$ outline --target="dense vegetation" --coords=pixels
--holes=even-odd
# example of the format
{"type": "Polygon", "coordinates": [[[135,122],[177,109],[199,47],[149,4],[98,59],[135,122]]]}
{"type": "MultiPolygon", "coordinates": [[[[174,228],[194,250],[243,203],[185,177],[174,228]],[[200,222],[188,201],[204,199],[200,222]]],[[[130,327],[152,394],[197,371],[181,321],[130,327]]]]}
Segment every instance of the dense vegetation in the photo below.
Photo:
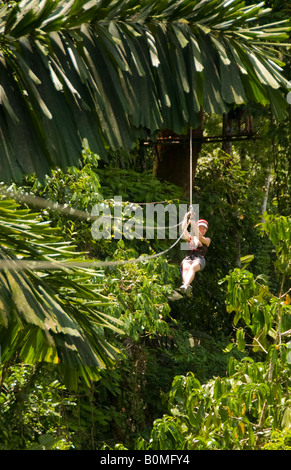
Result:
{"type": "MultiPolygon", "coordinates": [[[[289,147],[279,144],[290,136],[277,126],[278,134],[269,139],[267,134],[256,144],[233,147],[231,160],[218,148],[205,148],[200,158],[195,183],[195,196],[202,214],[209,220],[212,245],[209,251],[207,267],[195,280],[193,299],[171,300],[172,291],[180,284],[179,264],[184,253],[177,246],[164,257],[159,257],[143,263],[98,269],[98,292],[105,298],[103,312],[122,321],[120,335],[109,329],[105,340],[119,351],[116,362],[99,371],[99,380],[86,382],[83,376],[66,383],[60,367],[37,361],[32,365],[22,362],[19,347],[1,366],[1,445],[3,449],[50,447],[64,449],[128,448],[133,449],[221,449],[290,448],[290,427],[291,411],[289,394],[290,354],[290,297],[287,293],[290,274],[290,232],[288,174],[289,147]],[[279,168],[273,168],[269,150],[273,140],[280,150],[279,168]],[[264,183],[270,169],[271,164],[271,183],[268,192],[267,214],[261,214],[265,194],[264,183]],[[240,247],[240,266],[237,265],[238,243],[240,247]],[[277,172],[287,176],[279,179],[277,172]],[[72,387],[77,379],[77,389],[72,387]]],[[[124,201],[162,201],[185,202],[180,188],[159,181],[148,171],[138,172],[131,167],[139,162],[135,155],[119,157],[119,165],[104,166],[88,149],[84,149],[81,165],[64,172],[56,169],[43,185],[32,175],[27,177],[22,186],[9,187],[19,195],[32,194],[90,212],[96,203],[121,195],[124,201]]],[[[39,218],[54,229],[63,241],[75,245],[78,252],[86,252],[91,259],[123,260],[162,251],[170,242],[161,240],[96,240],[91,235],[92,222],[69,216],[60,211],[46,209],[39,211],[39,218]]],[[[143,165],[151,167],[152,154],[148,151],[143,165]]],[[[60,281],[59,275],[51,273],[51,282],[60,281]]],[[[207,124],[209,128],[220,120],[216,117],[207,124]]],[[[266,118],[261,116],[257,123],[266,125],[266,118]]]]}
{"type": "MultiPolygon", "coordinates": [[[[188,195],[178,186],[157,179],[153,172],[156,147],[143,147],[142,140],[133,152],[106,148],[106,161],[90,149],[88,141],[84,140],[78,163],[65,169],[57,166],[40,180],[35,173],[27,173],[21,181],[1,184],[0,215],[0,256],[2,265],[0,273],[0,449],[44,449],[221,450],[291,449],[291,402],[290,398],[291,334],[290,250],[291,246],[290,210],[291,119],[290,112],[279,120],[274,117],[274,108],[249,101],[248,110],[254,117],[255,138],[233,143],[227,155],[219,144],[204,144],[198,160],[193,189],[193,202],[199,205],[200,215],[210,221],[209,235],[212,241],[208,251],[206,269],[197,275],[193,287],[193,298],[173,299],[181,281],[179,267],[184,254],[178,244],[165,254],[140,262],[94,267],[94,261],[124,261],[162,252],[170,247],[174,240],[159,239],[156,232],[154,239],[125,237],[96,239],[93,235],[94,207],[105,202],[114,212],[114,196],[122,196],[124,218],[128,218],[134,203],[188,204],[188,195]]],[[[205,135],[217,135],[222,133],[222,115],[205,113],[203,125],[205,135]]],[[[289,2],[269,2],[276,21],[280,21],[290,9],[289,2]]],[[[286,55],[286,76],[290,75],[290,61],[286,55]]],[[[11,18],[11,30],[20,26],[11,18]]],[[[279,51],[282,58],[290,48],[279,51]]],[[[38,19],[32,15],[31,23],[38,19]]]]}

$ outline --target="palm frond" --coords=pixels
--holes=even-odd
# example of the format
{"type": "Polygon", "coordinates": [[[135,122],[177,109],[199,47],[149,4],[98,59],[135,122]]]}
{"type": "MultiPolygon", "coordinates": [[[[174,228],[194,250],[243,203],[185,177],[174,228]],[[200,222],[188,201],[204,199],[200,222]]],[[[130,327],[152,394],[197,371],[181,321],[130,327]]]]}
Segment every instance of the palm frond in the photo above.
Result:
{"type": "Polygon", "coordinates": [[[267,24],[265,16],[268,12],[263,3],[247,6],[239,0],[164,0],[145,0],[141,2],[134,0],[56,0],[24,0],[20,3],[13,2],[0,7],[1,30],[0,57],[0,136],[1,176],[4,181],[19,180],[25,172],[36,171],[40,178],[53,166],[65,167],[76,164],[81,153],[82,139],[87,138],[91,149],[105,160],[108,148],[130,150],[141,137],[154,136],[158,130],[167,127],[178,133],[187,126],[195,127],[199,110],[204,107],[207,112],[222,113],[234,106],[251,101],[271,105],[276,117],[281,120],[287,109],[287,80],[275,65],[283,63],[278,58],[275,45],[288,44],[290,27],[288,20],[267,24]]]}
{"type": "Polygon", "coordinates": [[[53,233],[49,222],[41,222],[37,216],[30,211],[21,209],[14,200],[0,199],[0,331],[1,359],[4,363],[17,353],[20,360],[25,363],[35,363],[39,361],[53,362],[59,365],[66,377],[72,379],[70,386],[75,383],[79,374],[88,380],[98,377],[100,369],[113,365],[119,352],[106,338],[105,329],[117,335],[122,334],[122,321],[106,314],[106,308],[115,300],[103,295],[100,288],[100,280],[103,276],[103,272],[84,268],[72,269],[66,268],[66,261],[85,259],[83,253],[76,253],[72,244],[63,242],[53,233]],[[48,270],[19,269],[17,263],[22,260],[45,260],[54,263],[54,269],[48,270]],[[6,261],[10,261],[9,270],[7,266],[6,261]],[[56,261],[61,262],[59,269],[56,261]]]}

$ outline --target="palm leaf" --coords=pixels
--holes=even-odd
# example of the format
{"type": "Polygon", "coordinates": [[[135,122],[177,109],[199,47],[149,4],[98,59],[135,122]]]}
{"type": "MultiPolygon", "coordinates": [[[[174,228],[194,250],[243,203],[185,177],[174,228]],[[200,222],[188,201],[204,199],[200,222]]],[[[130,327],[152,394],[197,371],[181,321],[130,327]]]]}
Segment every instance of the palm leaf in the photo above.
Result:
{"type": "Polygon", "coordinates": [[[136,0],[102,0],[95,2],[88,0],[24,0],[20,3],[12,2],[0,7],[2,39],[0,49],[0,139],[1,175],[4,181],[19,180],[26,171],[36,171],[40,178],[53,166],[75,165],[81,154],[82,140],[87,137],[90,147],[105,159],[108,148],[130,150],[140,136],[153,136],[161,129],[167,127],[178,133],[187,126],[195,126],[200,106],[204,107],[207,112],[221,114],[235,105],[252,101],[271,106],[278,120],[285,116],[288,104],[286,99],[288,82],[280,70],[273,66],[277,61],[275,44],[288,43],[290,27],[288,21],[266,23],[266,14],[270,11],[263,8],[263,3],[247,6],[239,0],[163,0],[147,0],[141,3],[136,0]],[[14,135],[20,136],[19,143],[14,135]]]}
{"type": "Polygon", "coordinates": [[[114,301],[103,295],[98,285],[93,282],[98,272],[88,269],[66,269],[66,260],[82,260],[84,255],[75,253],[71,244],[62,242],[53,234],[49,223],[40,222],[36,214],[23,210],[12,200],[2,200],[0,202],[0,331],[1,359],[5,362],[17,353],[21,361],[32,364],[41,361],[53,362],[60,365],[65,377],[73,377],[74,384],[80,374],[87,380],[97,378],[100,369],[112,365],[119,351],[105,338],[104,329],[118,335],[122,334],[122,321],[106,314],[106,308],[114,301]],[[42,260],[54,262],[54,269],[48,270],[19,269],[18,263],[22,260],[42,260]],[[62,264],[57,267],[56,260],[62,264]],[[9,269],[6,261],[10,262],[9,269]]]}

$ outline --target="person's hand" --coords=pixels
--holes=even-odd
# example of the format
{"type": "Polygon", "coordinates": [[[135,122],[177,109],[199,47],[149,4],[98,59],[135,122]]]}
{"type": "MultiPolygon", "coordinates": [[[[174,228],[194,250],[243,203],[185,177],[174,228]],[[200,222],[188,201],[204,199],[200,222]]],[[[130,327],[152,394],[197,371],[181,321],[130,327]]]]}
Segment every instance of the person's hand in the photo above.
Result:
{"type": "Polygon", "coordinates": [[[188,211],[188,214],[187,212],[185,216],[189,222],[190,219],[192,215],[194,219],[196,215],[196,213],[192,211],[188,211]]]}
{"type": "Polygon", "coordinates": [[[192,239],[192,236],[189,241],[189,246],[190,250],[192,250],[197,248],[197,246],[202,246],[202,244],[195,235],[192,239]]]}

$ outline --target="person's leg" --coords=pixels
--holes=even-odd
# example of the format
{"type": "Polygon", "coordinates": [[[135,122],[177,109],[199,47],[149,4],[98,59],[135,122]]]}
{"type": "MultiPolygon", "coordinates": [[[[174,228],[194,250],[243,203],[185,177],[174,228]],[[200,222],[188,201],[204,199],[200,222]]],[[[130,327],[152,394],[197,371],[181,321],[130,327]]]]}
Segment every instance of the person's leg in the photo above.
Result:
{"type": "Polygon", "coordinates": [[[192,288],[191,284],[193,281],[195,277],[195,273],[200,270],[200,266],[199,259],[195,259],[194,261],[190,262],[186,260],[183,261],[182,266],[182,276],[183,284],[180,288],[180,291],[185,294],[186,294],[187,297],[191,297],[192,293],[192,288]]]}
{"type": "Polygon", "coordinates": [[[187,260],[183,260],[182,265],[181,263],[181,268],[182,284],[180,287],[180,291],[184,294],[186,294],[187,290],[187,285],[185,284],[185,280],[189,277],[189,273],[191,269],[191,260],[190,262],[187,260]]]}
{"type": "Polygon", "coordinates": [[[196,272],[198,272],[200,269],[200,264],[199,259],[195,259],[192,263],[184,262],[183,265],[183,275],[182,273],[183,284],[186,285],[186,286],[191,284],[194,280],[196,272]],[[185,270],[184,268],[185,265],[185,270]]]}

